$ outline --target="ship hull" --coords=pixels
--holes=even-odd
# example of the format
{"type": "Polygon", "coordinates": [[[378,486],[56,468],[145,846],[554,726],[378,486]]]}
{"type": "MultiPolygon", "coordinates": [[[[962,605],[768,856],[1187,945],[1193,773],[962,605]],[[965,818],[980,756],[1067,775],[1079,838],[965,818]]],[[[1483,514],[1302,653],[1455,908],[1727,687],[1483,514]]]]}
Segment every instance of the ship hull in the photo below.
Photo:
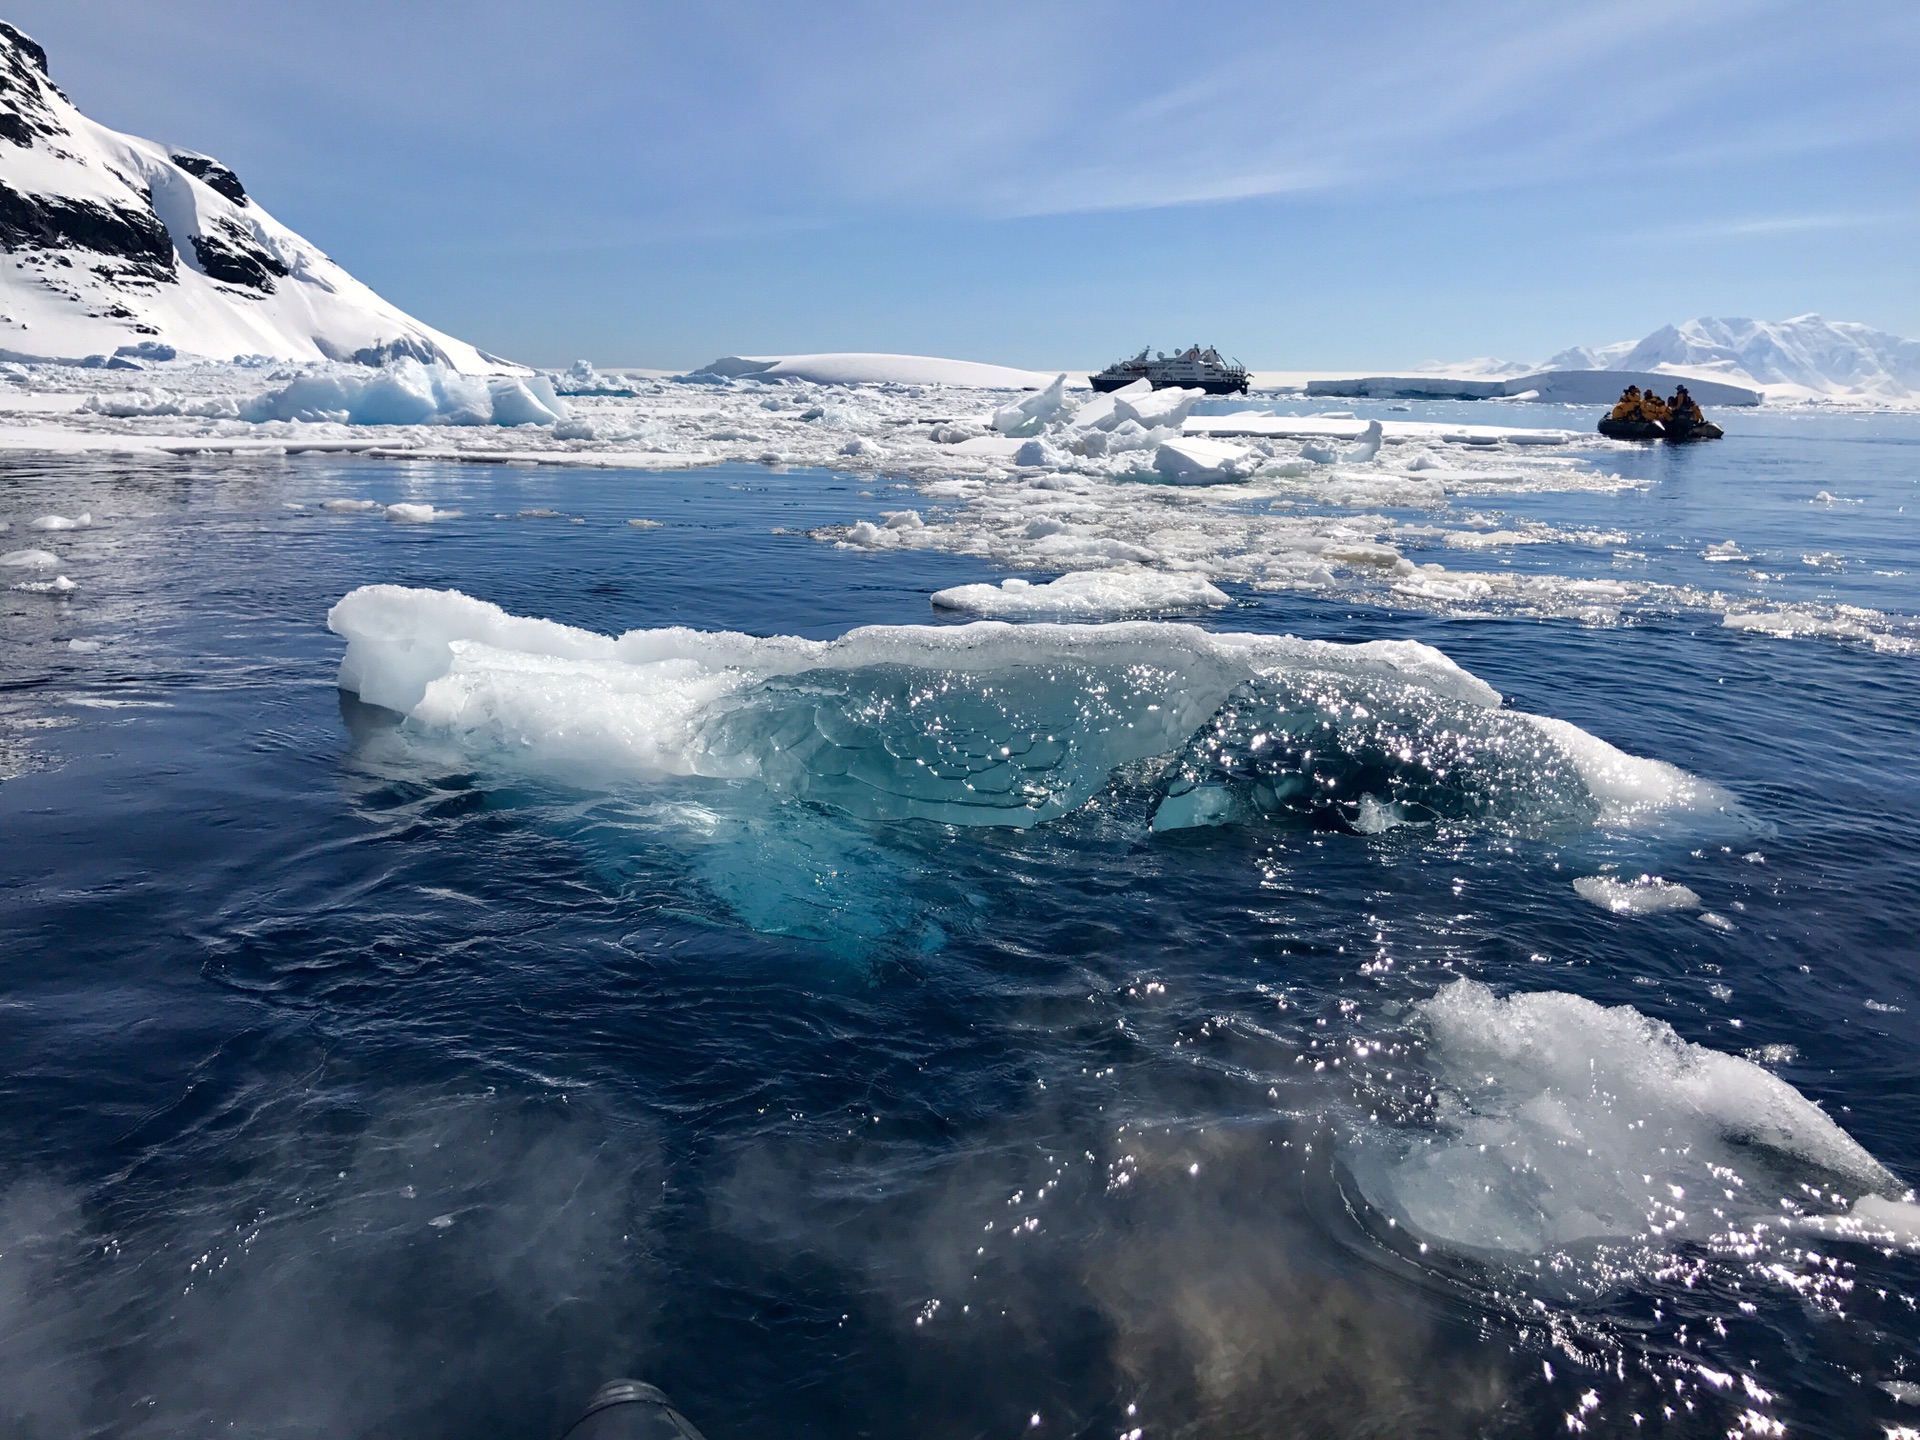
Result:
{"type": "Polygon", "coordinates": [[[1182,377],[1146,372],[1107,372],[1089,375],[1089,383],[1096,392],[1106,393],[1118,390],[1141,379],[1147,379],[1154,389],[1169,388],[1200,389],[1211,395],[1244,394],[1249,390],[1250,378],[1244,375],[1232,376],[1182,377]]]}

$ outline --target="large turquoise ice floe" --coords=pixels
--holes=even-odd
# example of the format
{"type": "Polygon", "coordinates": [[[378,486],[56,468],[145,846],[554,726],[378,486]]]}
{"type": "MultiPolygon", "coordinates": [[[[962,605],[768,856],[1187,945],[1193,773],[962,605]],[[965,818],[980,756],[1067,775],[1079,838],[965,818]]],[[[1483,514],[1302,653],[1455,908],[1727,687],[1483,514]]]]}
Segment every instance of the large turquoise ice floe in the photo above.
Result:
{"type": "Polygon", "coordinates": [[[1626,822],[1662,811],[1726,807],[1722,793],[1664,762],[1631,756],[1566,722],[1504,710],[1498,693],[1434,648],[1408,640],[1344,644],[1153,623],[862,627],[832,642],[666,628],[610,636],[510,613],[457,592],[370,585],[349,593],[329,613],[329,627],[346,640],[340,687],[481,758],[595,789],[678,775],[754,784],[776,797],[821,803],[856,818],[1027,827],[1068,814],[1143,761],[1158,793],[1157,831],[1277,817],[1361,833],[1438,820],[1525,827],[1626,822]]]}

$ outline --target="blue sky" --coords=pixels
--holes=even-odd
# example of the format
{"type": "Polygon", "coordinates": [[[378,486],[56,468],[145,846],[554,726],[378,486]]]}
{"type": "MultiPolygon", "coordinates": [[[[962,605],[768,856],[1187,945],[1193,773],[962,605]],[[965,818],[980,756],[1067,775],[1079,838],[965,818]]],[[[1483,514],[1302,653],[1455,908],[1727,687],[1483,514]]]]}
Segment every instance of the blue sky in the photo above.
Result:
{"type": "Polygon", "coordinates": [[[899,5],[335,0],[12,0],[4,15],[47,46],[55,79],[96,120],[223,158],[267,207],[403,307],[484,347],[530,361],[692,365],[723,354],[862,349],[948,354],[1036,366],[1099,363],[1140,345],[1208,341],[1267,368],[1389,366],[1488,354],[1535,360],[1566,345],[1624,339],[1697,313],[1781,318],[1810,311],[1920,336],[1920,3],[1169,5],[1163,3],[899,5]]]}

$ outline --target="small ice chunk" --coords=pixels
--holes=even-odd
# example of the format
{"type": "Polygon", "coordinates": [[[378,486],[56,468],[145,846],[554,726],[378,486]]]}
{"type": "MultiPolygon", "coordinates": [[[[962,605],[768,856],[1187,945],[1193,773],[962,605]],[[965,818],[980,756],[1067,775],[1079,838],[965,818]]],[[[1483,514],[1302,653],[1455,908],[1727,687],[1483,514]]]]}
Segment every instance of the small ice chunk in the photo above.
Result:
{"type": "Polygon", "coordinates": [[[1709,544],[1703,552],[1703,558],[1710,563],[1720,563],[1749,560],[1751,557],[1740,549],[1736,543],[1730,540],[1709,544]]]}
{"type": "Polygon", "coordinates": [[[400,503],[387,506],[384,513],[387,520],[397,523],[420,524],[455,518],[462,513],[454,510],[438,510],[430,504],[400,503]]]}
{"type": "Polygon", "coordinates": [[[1068,463],[1068,455],[1044,438],[1036,437],[1024,441],[1012,455],[1012,463],[1021,467],[1059,469],[1068,463]]]}
{"type": "Polygon", "coordinates": [[[1234,793],[1223,785],[1204,785],[1164,798],[1155,811],[1151,827],[1155,833],[1231,825],[1240,818],[1239,807],[1234,793]]]}
{"type": "Polygon", "coordinates": [[[993,417],[993,428],[1003,435],[1022,437],[1035,435],[1067,407],[1064,392],[1066,377],[1063,372],[1045,389],[997,411],[993,417]]]}
{"type": "Polygon", "coordinates": [[[57,566],[60,562],[58,557],[51,552],[40,549],[21,549],[0,554],[0,566],[15,568],[49,568],[57,566]]]}
{"type": "Polygon", "coordinates": [[[1648,915],[1677,910],[1699,908],[1701,901],[1697,893],[1685,885],[1666,881],[1656,876],[1642,874],[1637,879],[1626,881],[1607,876],[1582,877],[1573,881],[1573,888],[1581,898],[1598,907],[1620,915],[1648,915]]]}
{"type": "Polygon", "coordinates": [[[1161,477],[1175,484],[1210,484],[1236,481],[1245,478],[1255,466],[1251,450],[1221,441],[1195,436],[1183,436],[1161,443],[1155,453],[1154,468],[1161,477]]]}
{"type": "Polygon", "coordinates": [[[32,593],[53,594],[65,594],[77,588],[74,582],[61,573],[51,580],[21,582],[11,586],[13,590],[32,593]]]}
{"type": "Polygon", "coordinates": [[[96,653],[103,647],[100,641],[77,638],[69,639],[68,646],[69,650],[76,653],[96,653]]]}
{"type": "Polygon", "coordinates": [[[1201,576],[1129,568],[1072,572],[1040,585],[1012,577],[998,586],[982,583],[954,587],[936,592],[931,598],[934,608],[1005,619],[1048,617],[1081,620],[1106,620],[1200,611],[1231,605],[1231,597],[1201,576]]]}
{"type": "Polygon", "coordinates": [[[320,509],[337,513],[358,513],[380,508],[376,502],[371,500],[339,498],[320,501],[320,509]]]}
{"type": "Polygon", "coordinates": [[[1146,429],[1177,428],[1184,423],[1193,406],[1204,397],[1205,392],[1196,388],[1167,388],[1139,393],[1131,386],[1113,393],[1115,402],[1114,413],[1121,422],[1132,421],[1146,429]]]}
{"type": "Polygon", "coordinates": [[[1413,822],[1401,805],[1391,802],[1383,802],[1370,794],[1362,794],[1359,799],[1357,816],[1353,823],[1354,830],[1361,835],[1378,835],[1413,822]]]}
{"type": "Polygon", "coordinates": [[[657,520],[640,518],[627,520],[628,526],[639,529],[645,529],[662,528],[664,523],[657,520]]]}
{"type": "MultiPolygon", "coordinates": [[[[1865,1191],[1899,1193],[1897,1179],[1804,1094],[1751,1061],[1688,1042],[1666,1024],[1625,1006],[1608,1007],[1562,992],[1520,993],[1503,999],[1472,980],[1459,980],[1414,1009],[1427,1034],[1437,1100],[1425,1133],[1381,1134],[1381,1153],[1353,1152],[1360,1190],[1419,1236],[1471,1249],[1535,1255],[1575,1241],[1608,1237],[1697,1235],[1736,1225],[1768,1202],[1759,1193],[1722,1198],[1721,1175],[1732,1171],[1756,1180],[1769,1167],[1809,1175],[1838,1174],[1865,1191]]],[[[1854,1209],[1889,1230],[1911,1224],[1919,1236],[1920,1208],[1864,1199],[1854,1209]]]]}
{"type": "Polygon", "coordinates": [[[1383,426],[1377,419],[1369,422],[1356,445],[1342,452],[1339,456],[1341,463],[1358,464],[1370,463],[1377,457],[1383,441],[1383,426]]]}
{"type": "Polygon", "coordinates": [[[89,512],[82,512],[76,519],[54,514],[44,515],[32,521],[29,528],[35,531],[46,532],[67,531],[89,527],[93,521],[89,512]]]}

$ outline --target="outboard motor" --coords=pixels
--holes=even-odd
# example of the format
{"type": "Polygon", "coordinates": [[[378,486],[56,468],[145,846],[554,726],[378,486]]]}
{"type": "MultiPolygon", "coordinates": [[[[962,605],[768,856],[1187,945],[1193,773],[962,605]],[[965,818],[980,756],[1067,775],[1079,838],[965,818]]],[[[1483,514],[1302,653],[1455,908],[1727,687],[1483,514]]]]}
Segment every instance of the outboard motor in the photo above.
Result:
{"type": "Polygon", "coordinates": [[[601,1385],[578,1420],[568,1430],[562,1440],[705,1440],[700,1431],[673,1407],[662,1392],[652,1385],[627,1379],[616,1379],[601,1385]]]}

